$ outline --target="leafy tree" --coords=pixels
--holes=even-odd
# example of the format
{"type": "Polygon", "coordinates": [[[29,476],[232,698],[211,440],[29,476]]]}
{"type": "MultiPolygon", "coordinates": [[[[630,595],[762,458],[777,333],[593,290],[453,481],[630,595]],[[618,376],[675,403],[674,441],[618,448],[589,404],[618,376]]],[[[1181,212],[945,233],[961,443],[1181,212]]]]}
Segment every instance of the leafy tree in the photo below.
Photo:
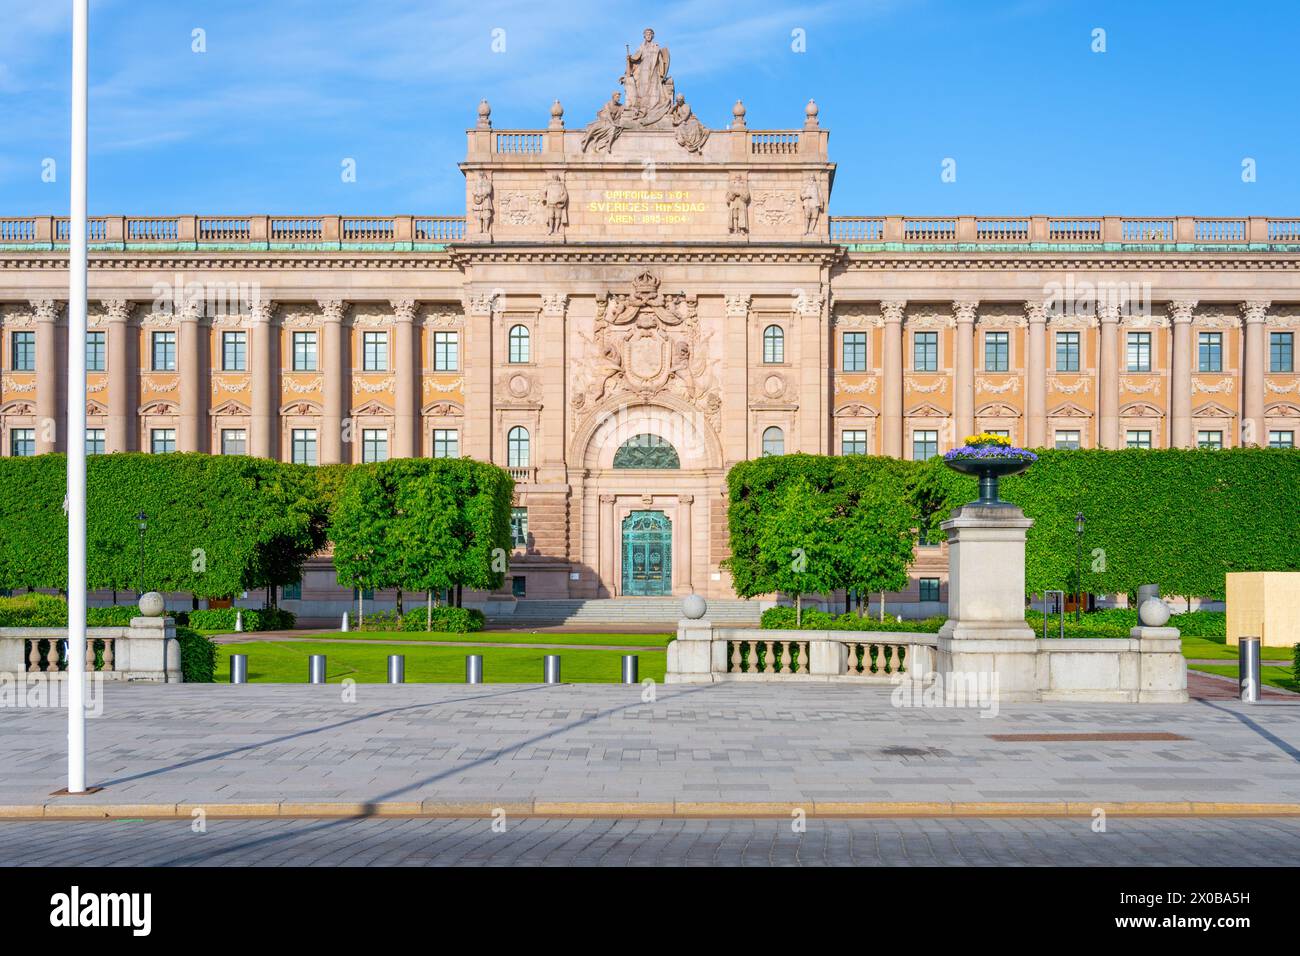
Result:
{"type": "Polygon", "coordinates": [[[771,517],[760,528],[757,538],[758,554],[777,590],[795,595],[796,627],[801,623],[803,593],[827,593],[836,587],[839,574],[840,549],[833,538],[832,525],[837,516],[835,504],[828,494],[816,491],[807,479],[800,475],[784,484],[775,497],[771,517]]]}

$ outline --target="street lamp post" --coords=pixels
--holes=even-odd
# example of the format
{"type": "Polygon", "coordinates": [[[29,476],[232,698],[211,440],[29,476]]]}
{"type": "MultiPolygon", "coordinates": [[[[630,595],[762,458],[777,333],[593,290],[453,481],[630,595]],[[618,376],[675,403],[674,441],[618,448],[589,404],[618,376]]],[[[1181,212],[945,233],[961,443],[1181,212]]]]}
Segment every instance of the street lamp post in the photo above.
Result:
{"type": "Polygon", "coordinates": [[[144,592],[145,536],[147,529],[147,514],[141,510],[136,517],[138,525],[139,555],[138,598],[143,597],[144,592]]]}
{"type": "Polygon", "coordinates": [[[1076,512],[1076,529],[1076,623],[1081,622],[1081,607],[1083,591],[1082,576],[1082,545],[1085,523],[1085,518],[1082,512],[1076,512]]]}

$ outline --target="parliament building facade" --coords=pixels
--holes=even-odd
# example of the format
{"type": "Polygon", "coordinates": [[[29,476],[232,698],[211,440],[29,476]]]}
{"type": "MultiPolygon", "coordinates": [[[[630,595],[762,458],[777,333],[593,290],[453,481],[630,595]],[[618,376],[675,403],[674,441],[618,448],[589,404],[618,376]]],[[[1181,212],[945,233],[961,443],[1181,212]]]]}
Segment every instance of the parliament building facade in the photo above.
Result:
{"type": "MultiPolygon", "coordinates": [[[[628,58],[621,88],[587,125],[570,128],[557,101],[544,129],[498,130],[484,101],[466,138],[464,216],[227,216],[97,217],[90,226],[89,450],[249,454],[315,464],[416,456],[470,456],[506,467],[517,481],[516,552],[501,599],[686,594],[728,598],[725,473],[735,463],[762,455],[796,452],[921,457],[941,453],[974,431],[999,431],[1026,447],[1293,446],[1300,429],[1300,380],[1293,355],[1300,321],[1300,219],[1078,216],[829,216],[836,172],[816,104],[810,102],[792,128],[753,130],[739,101],[723,128],[709,129],[676,91],[667,50],[650,33],[628,58]]],[[[68,222],[51,216],[0,219],[0,451],[12,456],[64,450],[68,222]]],[[[923,552],[910,591],[890,599],[922,610],[942,602],[943,560],[923,552]]],[[[346,601],[323,556],[287,601],[346,601]]]]}

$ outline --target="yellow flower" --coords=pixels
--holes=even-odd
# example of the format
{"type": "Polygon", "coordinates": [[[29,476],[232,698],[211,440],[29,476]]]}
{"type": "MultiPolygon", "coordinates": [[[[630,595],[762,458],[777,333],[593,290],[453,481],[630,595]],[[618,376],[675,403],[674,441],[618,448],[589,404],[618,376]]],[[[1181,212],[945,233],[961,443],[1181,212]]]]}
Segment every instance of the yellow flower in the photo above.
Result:
{"type": "Polygon", "coordinates": [[[968,446],[987,446],[994,445],[1004,447],[1011,447],[1011,440],[1007,437],[986,432],[982,432],[978,434],[969,436],[964,440],[964,444],[968,446]]]}

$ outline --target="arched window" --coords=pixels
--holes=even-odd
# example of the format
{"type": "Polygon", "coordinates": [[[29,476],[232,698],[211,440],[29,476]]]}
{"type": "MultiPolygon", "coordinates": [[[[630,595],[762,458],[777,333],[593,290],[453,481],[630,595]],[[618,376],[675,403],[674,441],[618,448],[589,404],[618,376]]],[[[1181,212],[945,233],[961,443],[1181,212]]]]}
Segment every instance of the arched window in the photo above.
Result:
{"type": "Polygon", "coordinates": [[[779,325],[770,325],[763,332],[763,362],[769,364],[779,364],[785,362],[784,351],[784,331],[779,325]]]}
{"type": "Polygon", "coordinates": [[[680,469],[679,457],[673,445],[656,434],[639,434],[623,443],[616,451],[613,461],[613,467],[617,469],[680,469]]]}
{"type": "Polygon", "coordinates": [[[531,361],[530,354],[530,331],[525,325],[514,325],[509,331],[509,363],[514,364],[527,363],[531,361]]]}
{"type": "Polygon", "coordinates": [[[508,467],[528,467],[530,463],[530,439],[528,430],[520,425],[510,429],[507,437],[508,467]]]}
{"type": "Polygon", "coordinates": [[[784,437],[782,429],[776,426],[771,426],[764,430],[762,437],[762,455],[764,456],[784,454],[784,437]]]}

